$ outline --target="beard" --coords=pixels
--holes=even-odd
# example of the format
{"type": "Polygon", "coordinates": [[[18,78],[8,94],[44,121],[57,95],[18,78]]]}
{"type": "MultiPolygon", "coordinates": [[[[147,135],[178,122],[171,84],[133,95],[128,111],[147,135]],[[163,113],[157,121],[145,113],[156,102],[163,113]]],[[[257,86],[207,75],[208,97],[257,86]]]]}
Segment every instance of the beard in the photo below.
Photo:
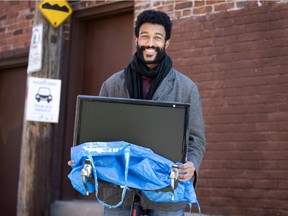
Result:
{"type": "Polygon", "coordinates": [[[143,63],[147,65],[152,64],[157,64],[162,61],[163,58],[165,54],[165,47],[163,48],[161,48],[153,46],[141,46],[141,48],[137,42],[137,56],[141,61],[143,63]],[[148,60],[150,61],[145,60],[143,53],[143,51],[147,48],[152,48],[156,50],[157,52],[156,56],[154,60],[148,60]]]}

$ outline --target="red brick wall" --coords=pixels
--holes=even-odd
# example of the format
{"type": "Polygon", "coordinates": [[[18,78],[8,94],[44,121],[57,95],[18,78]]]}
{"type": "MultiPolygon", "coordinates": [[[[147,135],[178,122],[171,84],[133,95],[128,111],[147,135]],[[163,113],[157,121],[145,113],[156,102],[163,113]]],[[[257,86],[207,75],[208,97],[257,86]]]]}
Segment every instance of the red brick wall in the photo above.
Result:
{"type": "Polygon", "coordinates": [[[12,51],[17,49],[26,48],[30,46],[31,30],[33,25],[33,21],[35,9],[34,4],[35,6],[35,1],[0,1],[0,53],[8,51],[12,51]]]}
{"type": "Polygon", "coordinates": [[[171,42],[168,51],[174,61],[174,66],[190,77],[198,84],[202,98],[207,138],[207,149],[201,169],[199,184],[197,190],[198,196],[203,213],[217,215],[251,215],[255,216],[276,215],[288,215],[288,209],[287,205],[288,195],[288,65],[288,3],[282,4],[263,1],[258,5],[257,1],[227,3],[219,0],[217,5],[211,5],[211,1],[203,2],[196,2],[201,8],[185,8],[191,6],[191,2],[184,1],[177,4],[162,4],[151,2],[142,2],[135,6],[138,12],[149,6],[163,10],[174,16],[174,29],[171,42]],[[234,10],[213,13],[222,8],[229,8],[234,10]],[[203,13],[210,12],[207,16],[197,15],[201,10],[203,13]],[[193,13],[192,17],[186,17],[188,13],[193,13]]]}
{"type": "MultiPolygon", "coordinates": [[[[151,8],[163,11],[168,13],[173,20],[187,18],[202,16],[209,14],[213,14],[218,13],[222,11],[227,11],[238,10],[244,8],[242,3],[246,0],[228,0],[230,1],[224,0],[177,0],[169,1],[171,0],[166,1],[140,0],[134,0],[135,4],[135,15],[139,14],[143,9],[151,8]]],[[[253,3],[261,6],[265,1],[258,0],[252,0],[253,3]]],[[[282,0],[270,0],[275,2],[279,2],[282,0]]],[[[245,2],[251,2],[250,0],[245,2]]]]}

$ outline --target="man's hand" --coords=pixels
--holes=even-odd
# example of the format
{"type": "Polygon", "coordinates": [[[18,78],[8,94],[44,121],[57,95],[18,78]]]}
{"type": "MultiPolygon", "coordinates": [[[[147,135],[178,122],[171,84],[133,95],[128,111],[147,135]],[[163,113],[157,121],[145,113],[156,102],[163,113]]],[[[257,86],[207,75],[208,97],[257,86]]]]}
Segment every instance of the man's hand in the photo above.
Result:
{"type": "Polygon", "coordinates": [[[76,162],[74,160],[70,160],[69,162],[68,160],[68,165],[70,166],[74,164],[76,162]]]}
{"type": "Polygon", "coordinates": [[[193,178],[195,170],[194,164],[190,161],[187,161],[187,162],[181,165],[179,165],[179,178],[178,176],[179,181],[184,182],[189,180],[193,178]]]}

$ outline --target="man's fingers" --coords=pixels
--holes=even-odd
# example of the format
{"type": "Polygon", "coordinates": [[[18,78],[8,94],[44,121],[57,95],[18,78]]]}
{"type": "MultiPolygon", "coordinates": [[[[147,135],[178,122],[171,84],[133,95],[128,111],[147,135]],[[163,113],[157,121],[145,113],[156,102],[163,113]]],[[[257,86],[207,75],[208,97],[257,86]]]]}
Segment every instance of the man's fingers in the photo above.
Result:
{"type": "Polygon", "coordinates": [[[180,173],[178,177],[179,181],[184,182],[189,180],[192,179],[193,175],[192,173],[180,173]]]}
{"type": "Polygon", "coordinates": [[[68,160],[68,165],[70,166],[74,164],[75,161],[74,160],[70,160],[69,162],[68,160]]]}

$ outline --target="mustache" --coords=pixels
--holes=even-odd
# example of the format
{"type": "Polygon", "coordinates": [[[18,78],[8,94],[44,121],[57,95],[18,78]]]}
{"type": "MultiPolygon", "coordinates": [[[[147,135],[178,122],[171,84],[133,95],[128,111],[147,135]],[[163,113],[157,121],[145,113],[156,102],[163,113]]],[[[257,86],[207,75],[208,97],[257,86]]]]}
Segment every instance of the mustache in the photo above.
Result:
{"type": "Polygon", "coordinates": [[[159,47],[151,46],[140,46],[140,50],[143,51],[146,49],[153,49],[157,51],[158,52],[162,51],[161,50],[159,47]]]}

